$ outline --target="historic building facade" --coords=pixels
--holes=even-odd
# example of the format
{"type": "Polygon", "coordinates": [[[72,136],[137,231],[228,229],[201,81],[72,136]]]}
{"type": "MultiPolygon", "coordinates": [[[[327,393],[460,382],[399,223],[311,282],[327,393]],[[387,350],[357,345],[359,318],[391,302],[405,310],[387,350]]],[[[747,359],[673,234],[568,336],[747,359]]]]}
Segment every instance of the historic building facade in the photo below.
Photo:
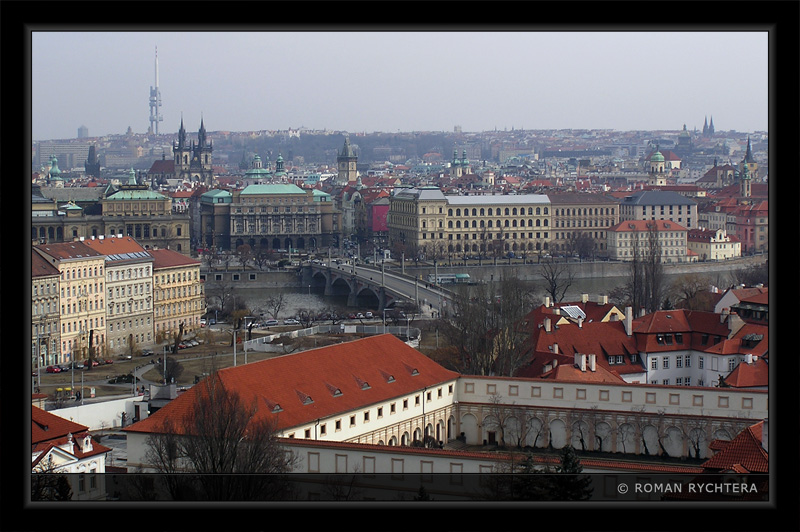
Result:
{"type": "Polygon", "coordinates": [[[188,255],[191,251],[190,228],[191,224],[189,212],[174,205],[171,198],[159,192],[151,190],[144,184],[138,184],[135,172],[131,170],[125,183],[98,192],[96,188],[84,188],[69,189],[72,194],[91,193],[91,198],[84,202],[70,201],[61,202],[48,198],[65,189],[35,189],[32,195],[33,215],[31,221],[31,239],[34,244],[65,242],[78,238],[90,239],[105,235],[119,235],[133,237],[146,248],[153,247],[169,248],[188,255]]]}
{"type": "Polygon", "coordinates": [[[607,256],[607,231],[620,222],[619,202],[614,198],[598,194],[564,193],[548,194],[552,207],[552,226],[550,248],[552,254],[571,254],[582,251],[578,243],[583,235],[590,240],[592,252],[596,256],[607,256]]]}
{"type": "Polygon", "coordinates": [[[200,318],[205,312],[206,305],[205,300],[204,284],[200,277],[200,262],[168,249],[155,249],[148,252],[153,258],[153,314],[155,342],[160,343],[167,341],[172,342],[177,334],[182,330],[184,334],[200,330],[200,318]]]}
{"type": "Polygon", "coordinates": [[[79,241],[37,245],[32,248],[59,271],[59,313],[60,349],[57,356],[59,364],[87,360],[90,356],[103,357],[106,352],[105,256],[79,241]]]}
{"type": "Polygon", "coordinates": [[[292,184],[260,184],[247,186],[242,190],[225,191],[216,189],[202,194],[200,201],[201,221],[204,247],[229,250],[235,250],[244,243],[254,249],[295,249],[308,250],[331,245],[340,229],[340,213],[335,209],[330,194],[314,189],[304,189],[292,184]]]}
{"type": "Polygon", "coordinates": [[[433,257],[442,258],[448,254],[495,255],[506,253],[525,254],[549,249],[552,231],[551,204],[549,196],[538,194],[512,195],[446,195],[437,187],[421,187],[417,188],[398,188],[389,199],[390,204],[387,219],[390,246],[402,247],[407,257],[421,252],[429,259],[433,257]]]}
{"type": "Polygon", "coordinates": [[[144,346],[152,346],[154,339],[153,316],[153,257],[132,237],[116,237],[112,236],[86,240],[84,244],[105,255],[106,273],[106,312],[107,345],[109,354],[114,355],[128,354],[133,355],[144,346]]]}
{"type": "Polygon", "coordinates": [[[624,221],[608,229],[608,256],[613,260],[625,261],[642,260],[652,252],[660,253],[662,263],[687,262],[687,229],[679,224],[670,221],[658,220],[653,221],[637,220],[635,221],[624,221]]]}
{"type": "Polygon", "coordinates": [[[44,367],[58,363],[60,359],[59,352],[60,345],[59,298],[60,271],[42,255],[32,249],[31,254],[31,327],[32,367],[34,371],[44,371],[44,367]]]}

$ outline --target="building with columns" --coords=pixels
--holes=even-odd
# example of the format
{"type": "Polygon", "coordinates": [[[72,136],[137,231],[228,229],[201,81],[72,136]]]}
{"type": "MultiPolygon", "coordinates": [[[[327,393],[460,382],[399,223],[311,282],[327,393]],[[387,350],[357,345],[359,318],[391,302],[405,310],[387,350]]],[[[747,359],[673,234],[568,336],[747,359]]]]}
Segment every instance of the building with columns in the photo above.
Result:
{"type": "MultiPolygon", "coordinates": [[[[709,458],[712,440],[731,440],[736,434],[767,416],[767,390],[640,384],[584,378],[565,381],[545,379],[463,375],[448,370],[392,335],[384,334],[220,370],[215,376],[224,387],[237,391],[244,402],[257,401],[258,411],[253,421],[273,420],[279,437],[295,452],[294,441],[306,443],[298,451],[294,472],[351,472],[350,467],[331,459],[326,469],[320,467],[323,451],[314,446],[333,447],[336,454],[357,453],[352,464],[365,465],[361,457],[393,451],[398,462],[416,446],[440,448],[446,444],[526,446],[559,449],[569,444],[578,449],[633,455],[709,458]]],[[[202,386],[195,386],[142,420],[127,428],[129,471],[152,467],[146,459],[148,437],[166,431],[165,419],[178,424],[190,411],[202,386]]],[[[576,371],[591,374],[594,368],[588,366],[576,371]]]]}

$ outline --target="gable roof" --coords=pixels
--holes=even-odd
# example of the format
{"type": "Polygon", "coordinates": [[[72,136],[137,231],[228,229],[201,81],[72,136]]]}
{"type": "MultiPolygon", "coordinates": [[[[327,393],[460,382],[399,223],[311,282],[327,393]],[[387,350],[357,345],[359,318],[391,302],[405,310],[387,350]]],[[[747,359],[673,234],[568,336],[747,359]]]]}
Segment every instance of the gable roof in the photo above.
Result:
{"type": "MultiPolygon", "coordinates": [[[[391,334],[383,334],[358,340],[309,350],[221,370],[215,375],[225,387],[238,393],[245,404],[256,402],[258,410],[255,420],[274,419],[279,431],[397,397],[456,379],[459,374],[446,369],[391,334]]],[[[189,415],[201,387],[194,386],[147,418],[125,429],[134,432],[158,432],[164,419],[178,420],[189,415]]]]}
{"type": "Polygon", "coordinates": [[[768,463],[768,454],[762,445],[762,441],[764,422],[762,421],[745,429],[730,441],[715,440],[710,447],[720,449],[714,456],[701,465],[704,469],[718,471],[733,471],[757,473],[765,473],[769,472],[768,463]]]}
{"type": "Polygon", "coordinates": [[[200,261],[197,260],[170,249],[152,249],[147,251],[154,259],[153,268],[156,269],[182,266],[199,265],[200,261]]]}

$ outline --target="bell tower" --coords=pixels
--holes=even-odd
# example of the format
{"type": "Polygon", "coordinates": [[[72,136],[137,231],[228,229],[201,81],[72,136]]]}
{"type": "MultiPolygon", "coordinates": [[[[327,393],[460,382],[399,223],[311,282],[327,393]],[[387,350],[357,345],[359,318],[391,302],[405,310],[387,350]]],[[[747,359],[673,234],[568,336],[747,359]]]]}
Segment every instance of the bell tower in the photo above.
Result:
{"type": "Polygon", "coordinates": [[[345,137],[344,145],[340,153],[337,158],[338,175],[336,181],[337,184],[344,185],[355,183],[357,179],[357,157],[349,141],[349,137],[345,137]]]}

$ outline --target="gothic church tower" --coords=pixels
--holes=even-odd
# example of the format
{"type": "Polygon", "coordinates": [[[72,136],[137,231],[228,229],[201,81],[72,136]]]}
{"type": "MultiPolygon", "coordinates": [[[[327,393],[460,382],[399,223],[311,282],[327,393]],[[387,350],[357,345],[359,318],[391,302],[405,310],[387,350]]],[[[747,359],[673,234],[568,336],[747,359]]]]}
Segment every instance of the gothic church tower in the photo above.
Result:
{"type": "Polygon", "coordinates": [[[344,145],[340,153],[337,158],[338,174],[336,180],[336,184],[342,186],[355,183],[357,179],[357,157],[354,150],[350,144],[349,137],[345,137],[344,145]]]}

